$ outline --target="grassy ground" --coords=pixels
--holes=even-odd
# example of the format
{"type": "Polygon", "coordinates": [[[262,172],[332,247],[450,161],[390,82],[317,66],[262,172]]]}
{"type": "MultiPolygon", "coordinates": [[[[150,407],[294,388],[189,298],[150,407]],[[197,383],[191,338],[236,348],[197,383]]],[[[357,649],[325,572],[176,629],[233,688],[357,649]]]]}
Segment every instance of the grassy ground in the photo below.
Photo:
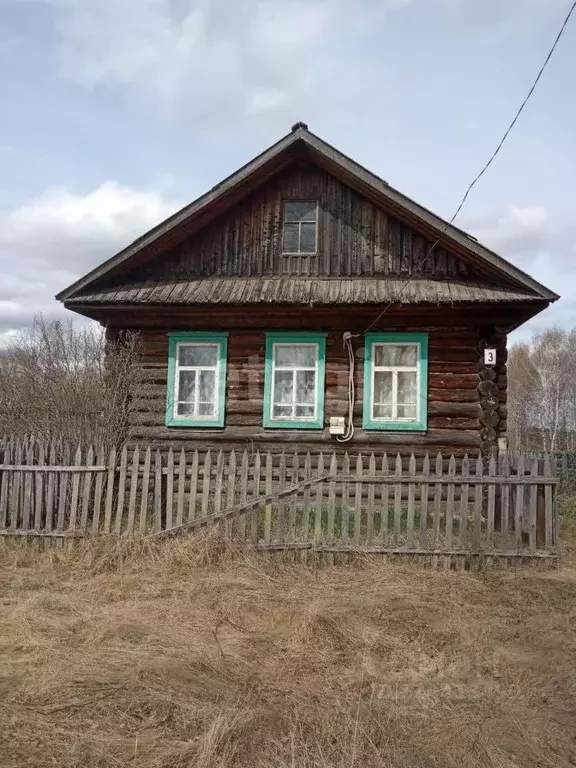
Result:
{"type": "Polygon", "coordinates": [[[552,767],[576,765],[576,537],[568,535],[562,567],[554,571],[520,570],[479,574],[432,571],[379,561],[322,569],[257,561],[227,550],[218,539],[207,536],[145,545],[94,545],[74,552],[42,552],[0,541],[0,765],[4,768],[46,767],[239,768],[393,768],[552,767]]]}

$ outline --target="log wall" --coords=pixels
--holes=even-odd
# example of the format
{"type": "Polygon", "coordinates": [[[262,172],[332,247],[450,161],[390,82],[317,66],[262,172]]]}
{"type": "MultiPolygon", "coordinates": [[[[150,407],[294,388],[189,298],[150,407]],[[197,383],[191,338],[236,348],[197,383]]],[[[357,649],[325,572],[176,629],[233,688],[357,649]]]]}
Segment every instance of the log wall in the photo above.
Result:
{"type": "MultiPolygon", "coordinates": [[[[140,375],[132,390],[129,411],[130,439],[136,441],[144,441],[160,448],[174,447],[240,449],[253,446],[268,450],[290,445],[305,450],[377,451],[388,450],[412,451],[443,450],[476,452],[490,439],[493,444],[506,428],[506,381],[505,362],[495,371],[499,405],[494,409],[498,416],[498,423],[488,434],[483,419],[483,397],[479,388],[482,370],[481,357],[482,331],[471,326],[449,327],[418,324],[416,318],[400,327],[381,328],[377,330],[422,332],[429,333],[428,429],[426,433],[367,431],[362,429],[363,369],[363,337],[354,338],[356,402],[354,413],[355,436],[352,441],[342,445],[329,435],[328,426],[330,416],[346,416],[348,404],[348,362],[340,330],[328,332],[327,340],[324,431],[264,429],[262,425],[264,380],[265,331],[302,327],[302,313],[285,312],[273,322],[273,316],[250,309],[252,327],[233,330],[233,317],[229,318],[228,327],[220,323],[217,330],[229,330],[226,420],[225,429],[183,428],[166,427],[164,423],[167,380],[168,330],[209,330],[210,317],[195,325],[141,330],[140,375]]],[[[325,311],[320,315],[308,309],[306,327],[309,331],[343,327],[342,313],[328,325],[325,311]]],[[[348,316],[348,328],[352,333],[363,331],[366,327],[360,319],[348,316]]],[[[108,329],[109,336],[115,335],[119,329],[108,329]]],[[[247,310],[236,310],[243,313],[245,321],[247,310]]]]}

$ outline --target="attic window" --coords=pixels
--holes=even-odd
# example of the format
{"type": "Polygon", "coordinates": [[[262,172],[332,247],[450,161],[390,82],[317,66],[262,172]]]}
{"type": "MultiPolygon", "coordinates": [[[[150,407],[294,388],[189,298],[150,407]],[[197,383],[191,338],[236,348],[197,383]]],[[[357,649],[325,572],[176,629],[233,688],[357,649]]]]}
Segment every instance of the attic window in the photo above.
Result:
{"type": "Polygon", "coordinates": [[[284,203],[283,234],[283,254],[317,253],[317,235],[318,205],[317,201],[289,201],[284,203]]]}

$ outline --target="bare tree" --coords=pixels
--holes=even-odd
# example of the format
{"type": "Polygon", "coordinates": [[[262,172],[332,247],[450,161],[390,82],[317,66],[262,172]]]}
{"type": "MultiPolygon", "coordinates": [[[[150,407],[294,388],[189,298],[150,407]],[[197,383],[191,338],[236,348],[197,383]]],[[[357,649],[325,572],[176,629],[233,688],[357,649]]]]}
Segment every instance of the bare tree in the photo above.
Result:
{"type": "Polygon", "coordinates": [[[71,321],[48,321],[42,317],[37,317],[31,328],[19,336],[0,356],[0,434],[19,436],[32,434],[40,438],[53,438],[68,443],[120,444],[125,439],[129,390],[137,374],[138,340],[136,334],[127,333],[118,341],[108,344],[105,355],[105,341],[102,329],[93,327],[78,327],[71,321]]]}
{"type": "Polygon", "coordinates": [[[509,434],[512,446],[519,449],[554,451],[573,451],[576,446],[576,328],[571,333],[556,327],[536,335],[530,343],[518,344],[511,349],[508,365],[509,393],[509,434]]]}

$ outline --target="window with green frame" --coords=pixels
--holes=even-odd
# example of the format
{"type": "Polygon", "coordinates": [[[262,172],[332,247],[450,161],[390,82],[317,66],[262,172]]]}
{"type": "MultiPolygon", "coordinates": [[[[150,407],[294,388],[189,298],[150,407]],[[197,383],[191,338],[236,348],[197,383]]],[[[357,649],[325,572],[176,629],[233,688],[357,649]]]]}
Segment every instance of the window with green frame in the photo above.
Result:
{"type": "Polygon", "coordinates": [[[324,404],[326,333],[267,333],[266,340],[264,410],[264,428],[307,429],[322,429],[324,425],[324,404]]]}
{"type": "Polygon", "coordinates": [[[398,430],[427,431],[428,366],[428,335],[407,333],[387,334],[369,333],[365,338],[363,428],[369,430],[398,430]]]}
{"type": "Polygon", "coordinates": [[[179,332],[169,334],[169,352],[166,415],[166,425],[184,427],[223,427],[225,422],[225,401],[228,333],[179,332]]]}

